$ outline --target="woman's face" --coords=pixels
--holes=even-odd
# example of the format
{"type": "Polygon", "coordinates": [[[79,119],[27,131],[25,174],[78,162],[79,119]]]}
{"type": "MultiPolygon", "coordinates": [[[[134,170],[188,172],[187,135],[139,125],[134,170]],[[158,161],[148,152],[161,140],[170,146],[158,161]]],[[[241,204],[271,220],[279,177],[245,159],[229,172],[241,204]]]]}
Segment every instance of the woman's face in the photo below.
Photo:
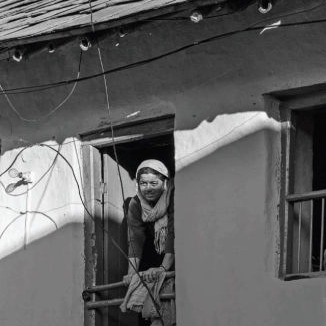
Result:
{"type": "Polygon", "coordinates": [[[144,198],[149,202],[155,202],[159,199],[161,195],[164,190],[164,181],[163,181],[156,175],[151,173],[147,173],[145,174],[141,174],[138,185],[141,193],[144,198]]]}

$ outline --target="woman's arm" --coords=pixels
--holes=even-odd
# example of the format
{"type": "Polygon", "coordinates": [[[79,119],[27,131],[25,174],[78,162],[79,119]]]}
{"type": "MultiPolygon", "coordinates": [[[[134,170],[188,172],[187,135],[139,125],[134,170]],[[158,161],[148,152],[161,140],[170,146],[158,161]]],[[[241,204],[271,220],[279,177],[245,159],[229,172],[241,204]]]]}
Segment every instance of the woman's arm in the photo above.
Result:
{"type": "Polygon", "coordinates": [[[174,254],[172,253],[166,253],[164,256],[163,260],[161,264],[161,266],[165,271],[169,271],[173,265],[174,263],[174,254]]]}
{"type": "Polygon", "coordinates": [[[131,278],[139,269],[140,262],[142,255],[143,247],[145,240],[145,227],[141,219],[141,210],[137,202],[133,198],[129,204],[128,212],[127,216],[128,232],[128,255],[129,259],[128,270],[128,274],[123,277],[123,281],[129,285],[131,278]]]}
{"type": "Polygon", "coordinates": [[[174,261],[174,254],[170,253],[166,253],[160,266],[158,267],[151,268],[144,272],[144,279],[149,282],[151,282],[157,279],[159,275],[162,271],[169,271],[173,265],[174,261]]]}
{"type": "Polygon", "coordinates": [[[128,275],[132,275],[136,273],[139,269],[140,259],[136,257],[131,257],[129,258],[128,275]]]}

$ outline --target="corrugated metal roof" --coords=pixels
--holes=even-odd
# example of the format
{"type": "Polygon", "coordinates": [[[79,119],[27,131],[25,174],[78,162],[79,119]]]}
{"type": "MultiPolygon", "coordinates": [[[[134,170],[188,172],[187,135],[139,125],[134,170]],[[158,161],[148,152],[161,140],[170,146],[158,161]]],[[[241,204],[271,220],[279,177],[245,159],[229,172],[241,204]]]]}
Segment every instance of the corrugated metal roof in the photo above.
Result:
{"type": "Polygon", "coordinates": [[[102,23],[127,17],[146,11],[150,11],[169,6],[189,2],[188,0],[90,0],[6,0],[0,2],[0,44],[9,40],[29,38],[42,35],[89,26],[91,25],[91,21],[96,25],[102,23]],[[92,11],[90,7],[91,2],[92,11]]]}

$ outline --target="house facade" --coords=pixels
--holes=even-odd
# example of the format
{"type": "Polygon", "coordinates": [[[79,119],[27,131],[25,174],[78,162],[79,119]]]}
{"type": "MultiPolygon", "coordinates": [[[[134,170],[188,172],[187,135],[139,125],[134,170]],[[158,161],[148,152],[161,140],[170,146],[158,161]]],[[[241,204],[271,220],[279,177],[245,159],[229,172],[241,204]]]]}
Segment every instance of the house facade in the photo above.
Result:
{"type": "MultiPolygon", "coordinates": [[[[127,271],[124,257],[110,241],[111,235],[124,250],[127,243],[123,219],[123,201],[135,193],[134,175],[138,162],[152,155],[164,161],[175,175],[175,264],[177,325],[266,325],[271,326],[324,325],[326,321],[326,296],[324,258],[324,175],[323,171],[324,107],[326,103],[325,58],[326,5],[321,1],[277,0],[266,14],[260,13],[257,2],[249,2],[244,6],[234,1],[159,3],[153,0],[117,4],[111,20],[102,16],[106,1],[92,1],[94,7],[84,7],[65,29],[46,32],[50,17],[32,24],[33,31],[14,37],[19,32],[6,15],[2,21],[0,68],[0,133],[1,143],[0,178],[2,189],[0,193],[0,324],[5,326],[66,325],[136,325],[135,317],[122,315],[116,307],[90,309],[90,302],[120,298],[122,292],[83,295],[83,291],[98,285],[118,282],[127,271]],[[37,24],[46,31],[38,36],[37,24]]],[[[63,10],[69,1],[58,2],[52,13],[63,10]]],[[[54,26],[68,23],[59,15],[54,26]]]]}

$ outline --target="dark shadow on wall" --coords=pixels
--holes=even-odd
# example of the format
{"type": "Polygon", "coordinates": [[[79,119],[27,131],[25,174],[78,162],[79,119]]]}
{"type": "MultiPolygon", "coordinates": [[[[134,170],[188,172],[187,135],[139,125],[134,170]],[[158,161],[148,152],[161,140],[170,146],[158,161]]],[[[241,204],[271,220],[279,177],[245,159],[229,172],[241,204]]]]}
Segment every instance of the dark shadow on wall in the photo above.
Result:
{"type": "MultiPolygon", "coordinates": [[[[69,325],[82,325],[83,319],[83,302],[81,297],[84,281],[84,250],[83,223],[72,223],[64,226],[53,233],[47,235],[27,245],[26,249],[19,250],[2,259],[0,263],[0,323],[7,326],[24,325],[47,325],[51,326],[64,325],[69,321],[69,325]]],[[[0,250],[2,241],[0,239],[0,250]]]]}

